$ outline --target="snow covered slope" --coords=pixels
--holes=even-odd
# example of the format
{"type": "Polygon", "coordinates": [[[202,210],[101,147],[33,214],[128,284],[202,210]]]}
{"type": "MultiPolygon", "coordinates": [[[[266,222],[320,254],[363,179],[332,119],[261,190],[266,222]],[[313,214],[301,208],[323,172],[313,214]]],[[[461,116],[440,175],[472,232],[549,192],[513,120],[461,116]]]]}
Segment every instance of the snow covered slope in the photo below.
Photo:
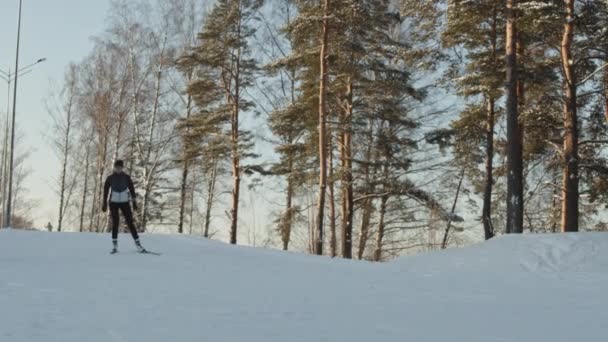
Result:
{"type": "Polygon", "coordinates": [[[404,258],[388,264],[373,264],[230,246],[190,237],[145,235],[142,240],[147,248],[165,253],[161,256],[135,254],[129,236],[121,235],[119,255],[109,255],[110,241],[107,235],[0,231],[0,342],[164,342],[212,341],[217,342],[381,341],[444,342],[606,341],[608,334],[608,234],[589,234],[518,236],[501,237],[480,246],[404,258]]]}

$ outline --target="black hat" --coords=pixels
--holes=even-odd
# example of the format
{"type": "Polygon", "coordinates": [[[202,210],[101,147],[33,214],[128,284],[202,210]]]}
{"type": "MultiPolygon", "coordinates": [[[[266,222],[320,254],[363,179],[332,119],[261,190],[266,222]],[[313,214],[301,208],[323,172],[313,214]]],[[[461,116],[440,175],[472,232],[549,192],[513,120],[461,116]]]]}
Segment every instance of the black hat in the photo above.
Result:
{"type": "Polygon", "coordinates": [[[124,167],[124,162],[121,160],[116,160],[114,164],[114,167],[122,167],[120,168],[124,167]]]}

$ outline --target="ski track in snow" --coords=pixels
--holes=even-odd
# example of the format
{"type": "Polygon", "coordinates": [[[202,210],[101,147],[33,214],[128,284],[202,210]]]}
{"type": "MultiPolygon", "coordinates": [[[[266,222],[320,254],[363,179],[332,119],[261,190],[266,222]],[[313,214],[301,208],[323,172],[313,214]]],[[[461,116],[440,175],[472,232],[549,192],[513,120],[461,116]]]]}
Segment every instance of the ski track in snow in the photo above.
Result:
{"type": "Polygon", "coordinates": [[[114,342],[130,342],[125,339],[119,334],[112,330],[108,330],[108,334],[112,340],[114,342]]]}
{"type": "Polygon", "coordinates": [[[478,342],[603,341],[607,335],[608,234],[598,233],[512,236],[500,237],[480,245],[407,257],[384,265],[233,246],[187,236],[143,235],[143,246],[164,255],[149,256],[136,253],[128,235],[120,235],[119,254],[109,256],[110,238],[106,235],[89,234],[0,231],[0,342],[191,342],[207,341],[230,342],[390,341],[435,342],[455,341],[478,342]]]}

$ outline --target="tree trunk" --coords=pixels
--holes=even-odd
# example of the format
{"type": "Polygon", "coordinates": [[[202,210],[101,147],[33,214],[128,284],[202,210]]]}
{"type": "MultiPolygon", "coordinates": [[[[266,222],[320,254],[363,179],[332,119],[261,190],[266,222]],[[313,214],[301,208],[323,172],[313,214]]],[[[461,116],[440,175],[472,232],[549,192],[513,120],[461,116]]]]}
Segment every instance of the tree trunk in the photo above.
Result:
{"type": "Polygon", "coordinates": [[[330,135],[329,152],[329,195],[330,217],[330,249],[331,257],[333,258],[337,256],[337,247],[336,224],[335,196],[334,166],[333,151],[333,146],[332,142],[333,138],[333,135],[330,135]]]}
{"type": "Polygon", "coordinates": [[[389,197],[390,196],[386,195],[381,197],[378,229],[376,241],[376,247],[374,252],[374,256],[373,260],[379,263],[382,259],[382,254],[383,242],[385,231],[385,216],[386,212],[387,204],[389,197]]]}
{"type": "Polygon", "coordinates": [[[123,124],[123,120],[119,120],[117,131],[115,139],[114,151],[112,157],[112,165],[118,158],[118,157],[120,146],[120,139],[122,131],[123,124]]]}
{"type": "MultiPolygon", "coordinates": [[[[606,67],[604,71],[604,87],[605,107],[605,117],[607,124],[608,122],[608,67],[606,67]]],[[[606,62],[607,64],[608,62],[608,61],[606,62]]]]}
{"type": "Polygon", "coordinates": [[[218,161],[214,159],[212,165],[211,174],[208,181],[208,194],[206,203],[205,214],[205,223],[203,235],[206,238],[210,237],[209,236],[210,222],[213,203],[214,202],[215,188],[216,181],[217,175],[218,161]]]}
{"type": "MultiPolygon", "coordinates": [[[[233,182],[232,199],[231,216],[230,239],[230,244],[237,244],[238,213],[240,192],[241,175],[240,174],[240,160],[238,144],[239,138],[239,131],[238,127],[239,123],[239,108],[238,99],[235,99],[235,102],[233,106],[231,138],[232,148],[232,172],[233,182]]],[[[238,95],[238,81],[235,89],[238,95]]]]}
{"type": "MultiPolygon", "coordinates": [[[[295,141],[294,135],[290,134],[287,139],[290,147],[287,152],[288,164],[287,191],[287,199],[286,203],[287,219],[282,228],[281,236],[283,245],[283,250],[287,251],[289,247],[295,214],[293,207],[293,199],[295,190],[294,167],[294,161],[295,153],[292,147],[295,141]]],[[[296,74],[295,69],[291,69],[290,86],[291,105],[294,105],[296,101],[296,74]]],[[[290,23],[290,19],[288,17],[288,23],[290,23]]]]}
{"type": "Polygon", "coordinates": [[[451,210],[451,215],[448,219],[446,228],[442,242],[441,247],[441,249],[446,249],[448,244],[449,233],[451,228],[452,220],[453,215],[454,217],[456,207],[459,197],[461,189],[465,174],[465,171],[463,170],[460,177],[454,201],[451,210]]]}
{"type": "Polygon", "coordinates": [[[293,152],[288,150],[288,172],[287,183],[286,206],[286,214],[284,220],[280,226],[281,232],[282,247],[284,251],[287,251],[289,248],[291,234],[294,215],[293,210],[294,181],[293,176],[293,152]]]}
{"type": "Polygon", "coordinates": [[[89,215],[89,231],[93,232],[97,232],[97,227],[94,226],[94,216],[96,212],[97,192],[98,182],[98,178],[96,177],[94,178],[93,191],[93,195],[92,202],[89,215]]]}
{"type": "MultiPolygon", "coordinates": [[[[559,196],[560,196],[561,190],[559,187],[555,186],[552,191],[551,222],[551,232],[555,234],[558,230],[558,223],[560,220],[561,211],[560,213],[560,204],[558,200],[559,196]]],[[[556,183],[559,176],[557,170],[555,170],[554,175],[551,181],[556,183]]]]}
{"type": "Polygon", "coordinates": [[[188,171],[188,160],[184,160],[182,167],[182,172],[180,188],[180,203],[179,212],[178,231],[179,235],[183,233],[184,219],[185,213],[186,193],[187,189],[188,171]]]}
{"type": "Polygon", "coordinates": [[[100,224],[100,219],[99,208],[100,202],[103,196],[103,189],[104,183],[103,178],[105,174],[105,166],[107,157],[108,149],[108,135],[107,130],[104,134],[103,141],[101,148],[101,152],[98,157],[97,170],[97,174],[95,184],[95,189],[92,206],[91,219],[91,228],[94,228],[96,232],[100,232],[103,228],[100,224]]]}
{"type": "Polygon", "coordinates": [[[485,175],[484,194],[483,199],[482,220],[483,222],[485,239],[488,240],[494,236],[494,231],[492,221],[492,200],[493,178],[493,168],[494,146],[494,132],[495,110],[494,96],[490,95],[488,101],[488,107],[486,131],[486,152],[485,175]]]}
{"type": "Polygon", "coordinates": [[[142,205],[141,206],[141,223],[138,228],[142,231],[145,231],[148,221],[149,204],[150,196],[150,187],[151,185],[149,179],[150,175],[148,170],[146,166],[144,166],[144,174],[143,178],[144,180],[142,205]]]}
{"type": "MultiPolygon", "coordinates": [[[[230,239],[230,244],[237,244],[238,214],[240,193],[241,175],[240,161],[239,140],[239,122],[240,106],[241,84],[240,74],[241,72],[241,61],[242,51],[240,47],[236,50],[236,56],[234,60],[235,65],[231,73],[234,81],[234,94],[228,94],[232,101],[231,126],[231,156],[233,184],[231,214],[230,239]]],[[[236,33],[237,37],[241,37],[242,31],[241,13],[238,12],[239,20],[236,33]]]]}
{"type": "MultiPolygon", "coordinates": [[[[184,153],[182,165],[182,173],[180,189],[181,190],[180,197],[180,207],[178,223],[178,233],[181,234],[183,233],[183,229],[185,212],[185,207],[187,186],[189,169],[189,161],[186,155],[185,151],[184,153]]],[[[189,94],[187,98],[186,115],[186,121],[191,117],[192,98],[189,94]]],[[[192,77],[188,77],[188,82],[190,83],[192,77]]]]}
{"type": "Polygon", "coordinates": [[[506,50],[506,87],[507,143],[507,216],[506,229],[507,233],[523,233],[523,192],[522,149],[518,113],[517,82],[518,78],[517,69],[516,44],[516,20],[514,10],[516,6],[516,0],[507,0],[506,50]]]}
{"type": "Polygon", "coordinates": [[[69,150],[70,145],[69,141],[71,125],[71,120],[72,98],[70,98],[70,102],[68,106],[66,122],[66,130],[64,139],[63,154],[61,173],[60,198],[59,210],[57,230],[59,232],[61,232],[65,209],[64,206],[65,201],[66,179],[67,168],[70,149],[69,150]]]}
{"type": "Polygon", "coordinates": [[[120,148],[120,141],[124,124],[124,118],[122,114],[119,114],[118,126],[117,129],[115,139],[114,147],[114,151],[112,157],[112,165],[118,158],[118,156],[120,148]]]}
{"type": "Polygon", "coordinates": [[[80,210],[80,214],[79,231],[82,232],[84,231],[84,219],[86,203],[89,177],[90,159],[90,143],[88,143],[86,147],[85,158],[85,163],[84,182],[83,186],[81,206],[80,210]]]}
{"type": "Polygon", "coordinates": [[[578,151],[577,103],[576,78],[571,44],[572,45],[574,34],[574,22],[575,18],[574,9],[574,0],[565,0],[566,10],[566,19],[561,46],[561,51],[562,67],[564,71],[565,90],[564,117],[564,154],[564,162],[562,194],[562,215],[561,226],[562,232],[574,232],[578,231],[578,204],[579,200],[578,151]]]}
{"type": "Polygon", "coordinates": [[[232,127],[231,131],[232,147],[232,158],[231,162],[232,168],[233,185],[232,194],[231,219],[230,234],[230,244],[237,244],[238,213],[240,192],[240,184],[241,180],[240,171],[240,161],[238,147],[238,138],[239,134],[238,129],[238,103],[235,102],[232,115],[232,127]]]}
{"type": "Polygon", "coordinates": [[[347,82],[346,101],[346,109],[343,114],[342,123],[342,142],[341,147],[342,177],[342,254],[344,258],[352,259],[352,241],[353,213],[354,209],[353,204],[353,186],[352,163],[352,153],[351,149],[352,141],[352,126],[353,104],[353,86],[352,79],[350,76],[347,82]]]}
{"type": "Polygon", "coordinates": [[[369,238],[369,229],[371,221],[372,214],[373,208],[373,200],[370,198],[366,198],[368,199],[363,200],[362,208],[361,221],[361,227],[357,257],[359,260],[363,260],[365,252],[369,238]]]}
{"type": "Polygon", "coordinates": [[[148,134],[148,147],[146,151],[145,159],[143,160],[144,168],[143,182],[144,192],[143,204],[141,210],[142,220],[139,228],[141,231],[145,231],[148,223],[148,218],[150,195],[152,188],[152,183],[155,170],[155,165],[151,161],[154,142],[154,136],[157,120],[161,94],[163,68],[164,68],[165,39],[160,53],[159,60],[158,69],[156,73],[155,91],[150,128],[148,134]]]}
{"type": "MultiPolygon", "coordinates": [[[[491,239],[494,235],[494,230],[492,220],[492,211],[493,175],[494,141],[495,111],[495,98],[493,92],[487,95],[487,106],[486,139],[486,154],[485,177],[482,216],[482,220],[484,228],[484,235],[486,240],[491,239]]],[[[497,9],[495,5],[493,11],[493,15],[491,39],[491,48],[492,62],[497,63],[497,9]]]]}
{"type": "MultiPolygon", "coordinates": [[[[373,208],[373,198],[368,198],[363,200],[362,209],[361,227],[360,232],[358,254],[358,259],[362,261],[369,237],[369,229],[373,208]]],[[[374,124],[374,119],[371,117],[369,124],[367,147],[364,157],[364,161],[362,166],[362,170],[364,177],[364,184],[366,184],[366,190],[364,195],[370,195],[374,193],[376,187],[371,182],[372,175],[370,175],[370,166],[372,158],[372,152],[374,145],[374,138],[373,134],[374,124]]],[[[378,173],[375,166],[374,170],[374,174],[378,173]]]]}
{"type": "Polygon", "coordinates": [[[129,156],[131,156],[128,160],[128,170],[132,171],[134,169],[136,146],[136,129],[134,124],[133,127],[131,134],[131,139],[129,143],[129,156]]]}
{"type": "Polygon", "coordinates": [[[192,179],[190,189],[190,203],[189,224],[189,235],[192,235],[193,231],[194,216],[195,208],[195,201],[196,185],[198,181],[197,173],[195,171],[192,175],[192,179]]]}
{"type": "Polygon", "coordinates": [[[325,196],[327,185],[327,172],[326,119],[327,113],[326,100],[328,84],[328,30],[329,0],[324,0],[323,13],[320,60],[320,75],[319,98],[319,161],[320,165],[319,178],[319,189],[316,221],[315,254],[319,255],[323,255],[323,232],[324,222],[325,196]]]}

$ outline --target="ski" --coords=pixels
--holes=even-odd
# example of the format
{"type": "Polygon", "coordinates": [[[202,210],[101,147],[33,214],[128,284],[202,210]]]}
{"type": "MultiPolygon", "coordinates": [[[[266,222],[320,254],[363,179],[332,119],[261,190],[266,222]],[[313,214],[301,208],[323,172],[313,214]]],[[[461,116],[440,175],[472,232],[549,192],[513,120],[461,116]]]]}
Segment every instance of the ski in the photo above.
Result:
{"type": "Polygon", "coordinates": [[[143,249],[145,250],[143,250],[138,253],[143,254],[148,254],[160,256],[162,254],[160,253],[150,251],[143,249]]]}

